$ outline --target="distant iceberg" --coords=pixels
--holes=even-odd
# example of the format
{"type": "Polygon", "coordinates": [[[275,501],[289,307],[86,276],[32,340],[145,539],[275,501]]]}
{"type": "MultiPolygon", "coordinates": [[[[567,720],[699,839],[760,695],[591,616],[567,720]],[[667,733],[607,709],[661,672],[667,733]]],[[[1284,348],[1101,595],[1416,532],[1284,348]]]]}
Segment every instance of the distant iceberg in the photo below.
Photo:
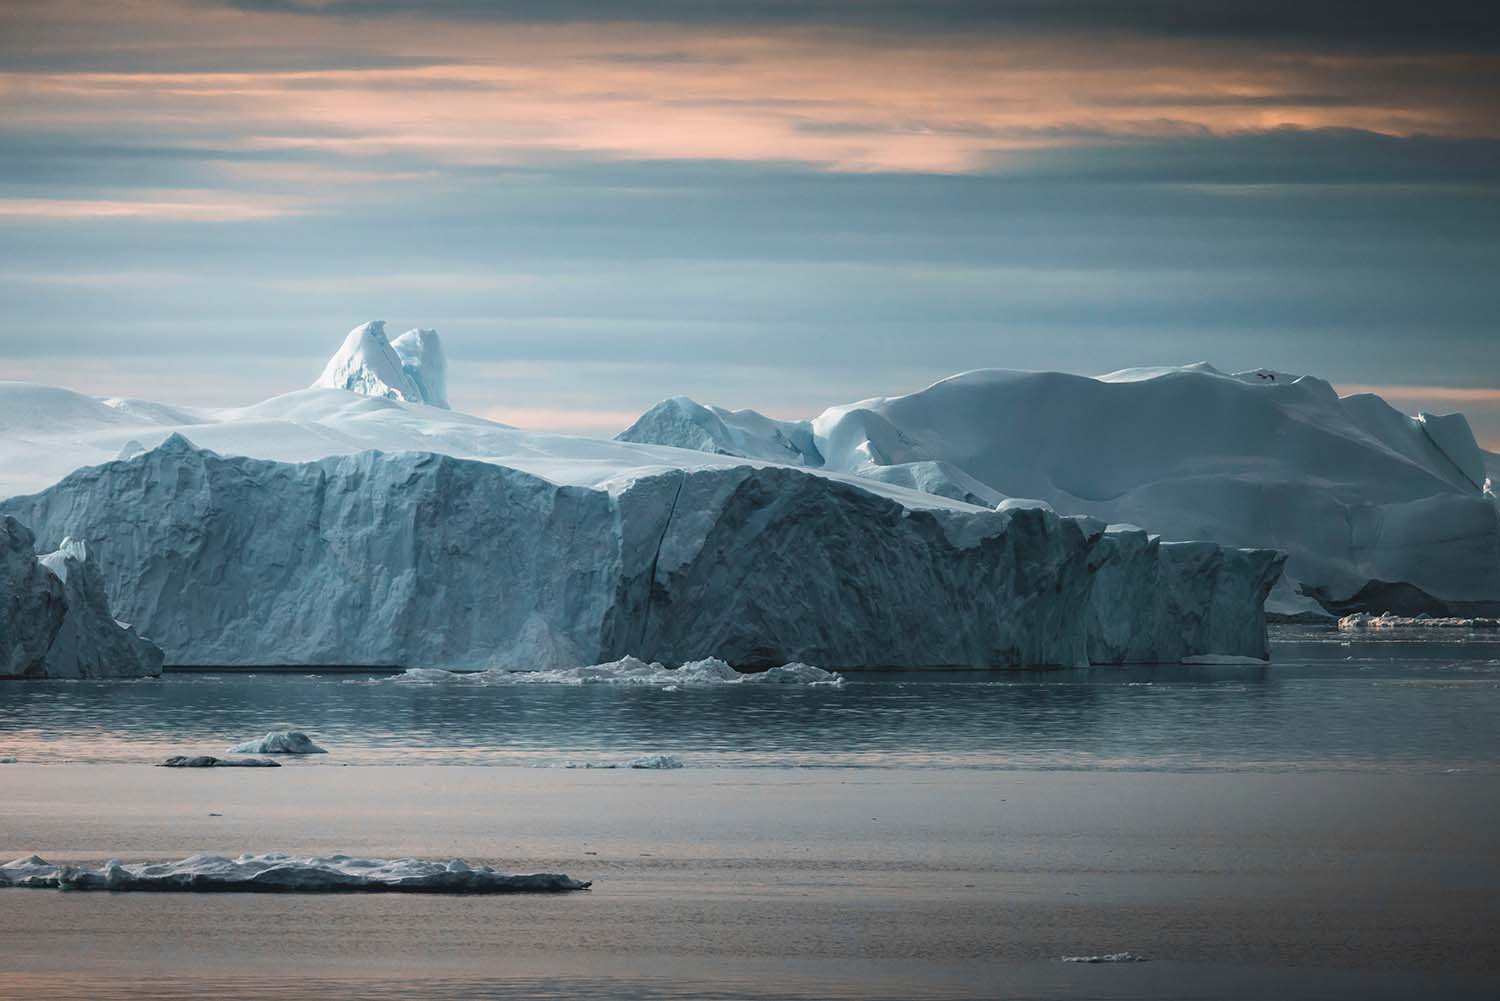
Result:
{"type": "MultiPolygon", "coordinates": [[[[1060,513],[1137,524],[1167,540],[1211,540],[1227,547],[1275,547],[1289,553],[1286,576],[1270,598],[1273,612],[1337,614],[1334,605],[1373,580],[1408,582],[1438,597],[1457,616],[1471,602],[1500,608],[1500,508],[1483,486],[1500,460],[1480,447],[1462,414],[1406,416],[1372,393],[1342,396],[1324,379],[1261,369],[1231,375],[1201,363],[1125,370],[1094,378],[1061,373],[985,369],[954,375],[916,392],[831,406],[810,421],[775,421],[749,410],[729,412],[679,396],[657,404],[619,436],[620,440],[748,456],[792,455],[781,459],[841,472],[993,507],[997,497],[1038,497],[1060,513]]],[[[1393,610],[1375,593],[1361,610],[1393,610]]]]}
{"type": "Polygon", "coordinates": [[[438,861],[409,858],[390,860],[357,858],[344,855],[302,857],[271,853],[258,855],[244,854],[235,859],[199,853],[177,862],[125,864],[113,859],[99,869],[52,864],[35,855],[0,865],[0,887],[45,888],[72,890],[213,892],[218,891],[310,893],[387,892],[457,894],[491,894],[533,892],[559,892],[587,889],[592,883],[553,873],[514,875],[486,866],[472,866],[461,860],[438,861]]]}
{"type": "Polygon", "coordinates": [[[339,350],[328,362],[313,387],[346,390],[368,396],[410,403],[420,403],[447,409],[446,358],[436,329],[414,329],[391,341],[386,337],[384,321],[374,320],[363,324],[350,331],[339,350]]]}

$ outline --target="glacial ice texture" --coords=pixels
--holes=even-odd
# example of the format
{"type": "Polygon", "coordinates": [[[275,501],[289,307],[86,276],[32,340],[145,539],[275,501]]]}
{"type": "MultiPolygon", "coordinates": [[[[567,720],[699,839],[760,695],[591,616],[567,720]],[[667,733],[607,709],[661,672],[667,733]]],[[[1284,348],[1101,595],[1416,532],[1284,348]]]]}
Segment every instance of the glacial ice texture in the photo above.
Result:
{"type": "MultiPolygon", "coordinates": [[[[361,453],[301,465],[219,456],[175,436],[143,456],[78,471],[42,494],[4,501],[3,509],[27,517],[46,538],[81,532],[97,539],[118,611],[166,648],[171,663],[296,664],[551,669],[637,657],[672,665],[717,658],[739,669],[814,663],[821,668],[1087,664],[1085,613],[1092,584],[1095,541],[1080,524],[1037,509],[1005,511],[916,509],[854,485],[783,466],[673,469],[628,480],[612,490],[562,486],[516,469],[427,453],[361,453]]],[[[1261,654],[1263,631],[1249,649],[1170,650],[1170,660],[1194,652],[1261,654]]],[[[1255,621],[1254,586],[1246,586],[1243,616],[1255,621]]]]}
{"type": "Polygon", "coordinates": [[[213,892],[278,892],[301,893],[384,892],[458,894],[490,894],[532,892],[560,892],[587,889],[591,884],[560,874],[508,874],[484,865],[472,866],[461,860],[438,861],[409,858],[389,860],[356,858],[344,855],[305,857],[270,853],[241,855],[234,859],[200,853],[176,862],[125,864],[113,859],[99,869],[51,864],[35,855],[0,865],[0,887],[47,888],[70,890],[213,892]]]}

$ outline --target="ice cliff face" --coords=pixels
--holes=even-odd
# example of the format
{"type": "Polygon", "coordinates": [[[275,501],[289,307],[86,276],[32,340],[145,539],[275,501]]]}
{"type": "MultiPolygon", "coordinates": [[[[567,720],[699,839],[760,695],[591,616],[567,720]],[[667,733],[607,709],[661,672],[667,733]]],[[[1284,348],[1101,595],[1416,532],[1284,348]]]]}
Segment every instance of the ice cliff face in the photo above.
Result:
{"type": "Polygon", "coordinates": [[[1161,543],[1160,539],[1132,526],[1112,526],[1103,533],[1095,552],[1096,571],[1087,614],[1088,658],[1094,664],[1150,663],[1176,661],[1209,653],[1263,659],[1270,657],[1264,610],[1267,595],[1280,577],[1286,555],[1265,549],[1233,549],[1206,542],[1161,543]]]}
{"type": "Polygon", "coordinates": [[[34,536],[13,517],[0,516],[0,677],[45,677],[47,653],[67,613],[61,582],[38,563],[34,550],[34,536]]]}
{"type": "Polygon", "coordinates": [[[57,551],[41,557],[39,562],[63,584],[67,613],[49,651],[47,677],[93,678],[154,676],[160,673],[164,659],[162,650],[138,634],[132,626],[115,620],[111,614],[102,570],[86,543],[66,537],[57,551]]]}
{"type": "MultiPolygon", "coordinates": [[[[1211,540],[1230,547],[1269,547],[1288,552],[1287,580],[1272,596],[1273,607],[1287,612],[1319,608],[1305,591],[1343,599],[1373,580],[1408,583],[1454,607],[1500,602],[1500,507],[1480,488],[1491,471],[1462,415],[1407,417],[1372,395],[1341,397],[1322,379],[1265,371],[1228,375],[1206,365],[1123,371],[1095,379],[1062,374],[984,370],[959,375],[907,396],[873,399],[828,409],[811,422],[813,443],[826,468],[991,507],[1005,497],[1040,498],[1061,513],[1139,525],[1171,541],[1211,540]]],[[[692,435],[666,421],[641,419],[631,430],[632,439],[699,449],[692,435]]]]}
{"type": "MultiPolygon", "coordinates": [[[[110,594],[119,611],[165,647],[169,661],[234,665],[259,663],[554,668],[612,661],[627,655],[674,664],[716,656],[741,668],[804,662],[824,667],[1078,665],[1088,663],[1091,595],[1101,565],[1115,565],[1098,526],[1037,508],[1006,511],[919,509],[843,481],[786,467],[717,466],[644,472],[596,487],[562,485],[513,468],[428,453],[362,453],[297,464],[218,456],[175,436],[148,453],[76,472],[42,494],[9,499],[0,508],[29,520],[47,540],[71,531],[99,538],[110,594]]],[[[1234,556],[1212,569],[1158,570],[1152,584],[1173,594],[1146,637],[1111,619],[1110,657],[1154,659],[1152,651],[1264,656],[1265,638],[1259,607],[1278,557],[1262,552],[1242,583],[1224,587],[1234,556]],[[1173,616],[1181,606],[1206,623],[1185,629],[1173,616]],[[1243,629],[1228,627],[1237,610],[1243,629]]],[[[1135,613],[1125,584],[1098,617],[1135,613]]],[[[1149,570],[1156,548],[1131,558],[1149,570]]]]}
{"type": "Polygon", "coordinates": [[[447,409],[446,359],[436,330],[413,329],[392,342],[386,338],[384,321],[376,320],[360,325],[349,332],[339,350],[328,362],[313,387],[346,390],[368,396],[410,403],[422,403],[447,409]]]}
{"type": "Polygon", "coordinates": [[[0,610],[0,675],[36,678],[93,678],[138,677],[159,674],[164,659],[160,649],[111,616],[102,573],[84,543],[66,538],[59,549],[38,559],[33,552],[34,538],[20,523],[9,517],[0,517],[0,593],[7,603],[0,610]]]}

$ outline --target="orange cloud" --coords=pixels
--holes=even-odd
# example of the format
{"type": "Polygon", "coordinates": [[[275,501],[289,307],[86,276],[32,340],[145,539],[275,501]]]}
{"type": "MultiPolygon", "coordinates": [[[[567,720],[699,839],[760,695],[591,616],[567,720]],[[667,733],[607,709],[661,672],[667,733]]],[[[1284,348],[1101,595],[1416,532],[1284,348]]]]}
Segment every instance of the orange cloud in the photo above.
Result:
{"type": "MultiPolygon", "coordinates": [[[[1135,39],[1088,46],[1064,38],[931,35],[907,38],[854,30],[716,30],[675,25],[453,23],[419,18],[344,20],[136,4],[128,21],[108,7],[84,7],[137,53],[231,37],[247,52],[260,45],[310,52],[337,46],[427,63],[410,67],[283,72],[13,72],[0,74],[0,125],[53,129],[125,126],[191,140],[196,133],[252,149],[309,148],[356,156],[411,153],[448,163],[509,163],[547,152],[650,159],[795,160],[842,170],[972,171],[1012,152],[1094,138],[1231,132],[1281,127],[1365,129],[1390,134],[1498,135],[1500,119],[1485,97],[1453,84],[1456,57],[1315,56],[1199,40],[1135,39]],[[142,27],[155,9],[163,41],[153,42],[142,27]]],[[[1500,70],[1500,60],[1464,56],[1466,73],[1500,70]]]]}
{"type": "Polygon", "coordinates": [[[260,198],[220,193],[191,198],[166,200],[144,199],[135,200],[44,198],[0,198],[0,219],[41,219],[58,221],[116,219],[140,219],[169,222],[244,222],[295,214],[297,210],[291,206],[260,198]]]}

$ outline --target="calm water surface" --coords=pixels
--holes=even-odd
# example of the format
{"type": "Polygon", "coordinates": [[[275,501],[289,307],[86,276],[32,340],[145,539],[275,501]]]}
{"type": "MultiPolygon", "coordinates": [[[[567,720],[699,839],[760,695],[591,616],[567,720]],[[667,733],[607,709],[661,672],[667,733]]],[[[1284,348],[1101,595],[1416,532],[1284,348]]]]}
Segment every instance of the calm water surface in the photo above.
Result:
{"type": "Polygon", "coordinates": [[[850,674],[844,688],[781,686],[650,687],[618,686],[407,684],[349,675],[179,674],[142,682],[0,683],[0,755],[26,762],[149,761],[176,753],[222,753],[229,744],[281,727],[304,729],[333,753],[295,761],[302,766],[427,763],[551,766],[611,764],[644,754],[673,753],[688,767],[808,767],[833,766],[1042,769],[1500,771],[1500,637],[1351,639],[1323,630],[1282,628],[1269,666],[1168,666],[1055,671],[850,674]]]}

